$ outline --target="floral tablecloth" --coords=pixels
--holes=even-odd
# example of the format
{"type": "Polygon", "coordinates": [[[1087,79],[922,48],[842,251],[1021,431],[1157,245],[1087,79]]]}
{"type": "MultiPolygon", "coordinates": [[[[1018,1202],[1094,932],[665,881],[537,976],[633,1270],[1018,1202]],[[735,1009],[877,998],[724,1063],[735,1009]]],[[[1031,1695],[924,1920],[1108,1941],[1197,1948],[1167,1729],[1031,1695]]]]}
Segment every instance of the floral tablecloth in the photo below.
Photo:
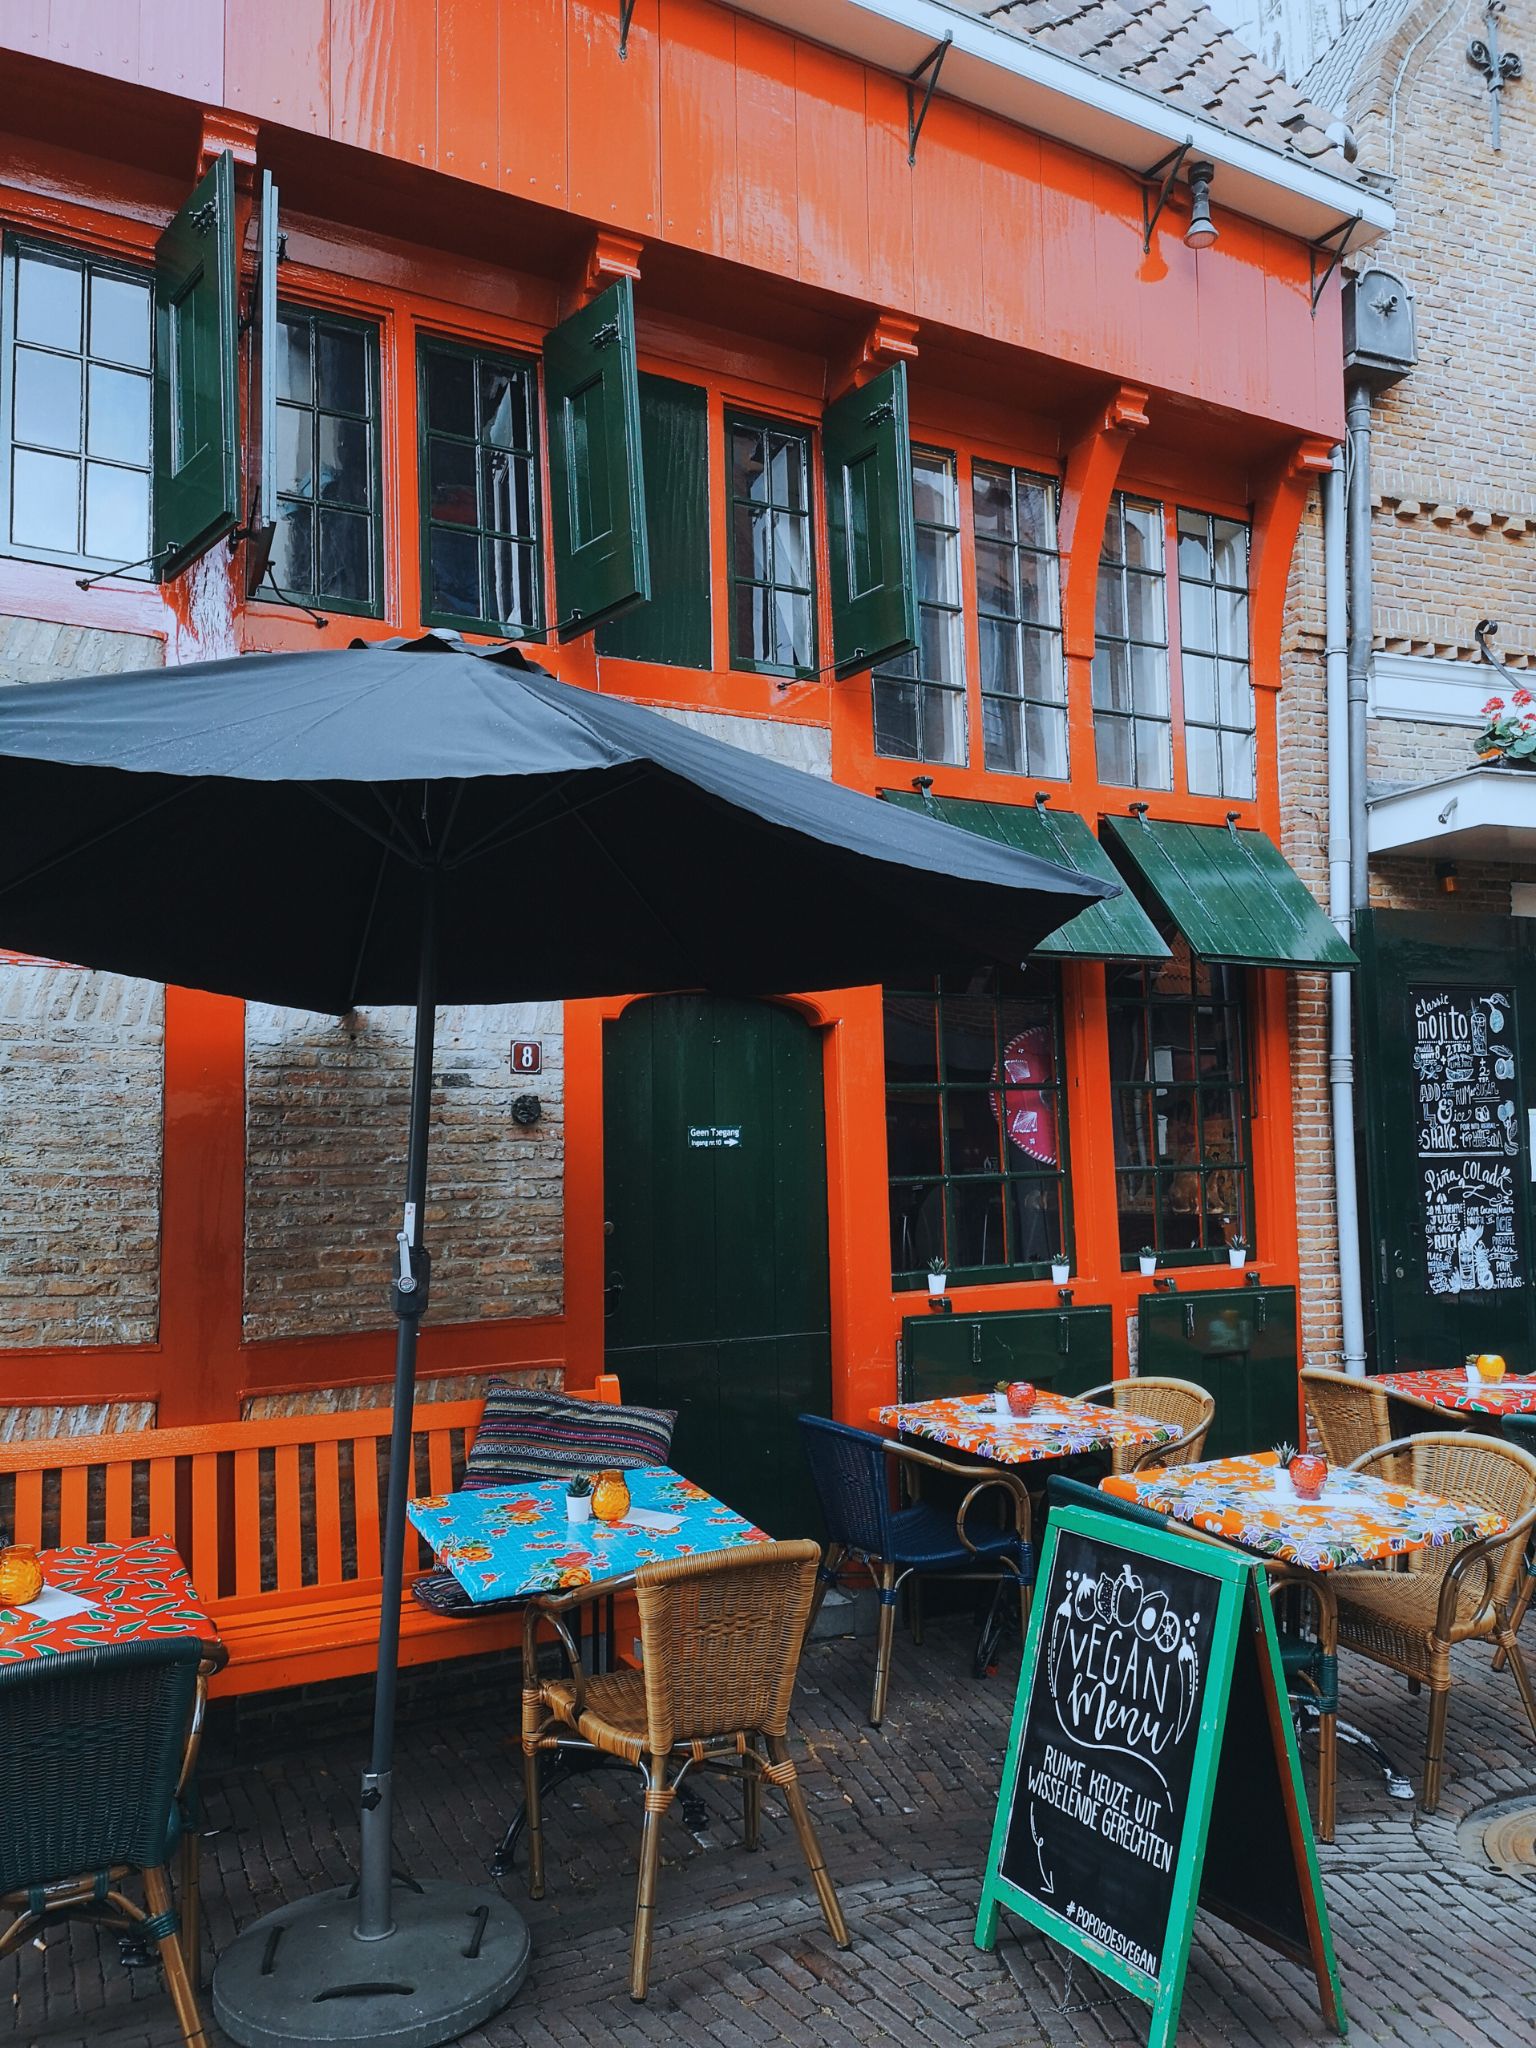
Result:
{"type": "Polygon", "coordinates": [[[409,1520],[473,1601],[493,1601],[582,1586],[628,1575],[644,1564],[719,1551],[772,1540],[704,1490],[668,1468],[647,1468],[626,1473],[632,1508],[681,1518],[676,1531],[650,1529],[634,1523],[569,1522],[564,1480],[421,1497],[408,1504],[409,1520]]]}
{"type": "Polygon", "coordinates": [[[1121,1410],[1038,1391],[1032,1413],[1022,1418],[996,1414],[991,1395],[955,1397],[881,1407],[876,1419],[906,1435],[921,1437],[974,1456],[1009,1465],[1033,1463],[1096,1451],[1170,1442],[1182,1434],[1177,1426],[1121,1410]]]}
{"type": "Polygon", "coordinates": [[[1399,1394],[1433,1402],[1438,1406],[1474,1413],[1492,1415],[1536,1413],[1536,1377],[1508,1375],[1496,1382],[1480,1382],[1475,1386],[1466,1379],[1464,1371],[1428,1370],[1382,1374],[1372,1382],[1390,1394],[1399,1394]]]}
{"type": "Polygon", "coordinates": [[[1419,1549],[1465,1542],[1502,1532],[1509,1525],[1503,1516],[1473,1504],[1456,1503],[1371,1476],[1340,1469],[1331,1471],[1321,1500],[1310,1503],[1276,1489],[1277,1460],[1272,1451],[1139,1474],[1114,1475],[1101,1481],[1102,1490],[1230,1540],[1262,1555],[1320,1572],[1372,1562],[1419,1549]]]}
{"type": "Polygon", "coordinates": [[[45,1586],[90,1602],[90,1609],[50,1619],[21,1607],[0,1606],[0,1662],[12,1662],[116,1643],[160,1637],[198,1635],[213,1645],[218,1641],[217,1629],[203,1609],[174,1547],[162,1538],[144,1538],[125,1544],[99,1543],[40,1552],[45,1586]]]}

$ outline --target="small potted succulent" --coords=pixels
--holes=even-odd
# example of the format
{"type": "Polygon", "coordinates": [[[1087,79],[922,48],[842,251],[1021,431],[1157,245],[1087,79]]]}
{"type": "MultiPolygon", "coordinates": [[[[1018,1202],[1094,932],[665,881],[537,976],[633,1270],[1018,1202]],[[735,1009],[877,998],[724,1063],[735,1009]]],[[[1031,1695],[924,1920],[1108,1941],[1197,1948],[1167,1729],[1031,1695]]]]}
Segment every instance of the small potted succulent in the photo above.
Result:
{"type": "Polygon", "coordinates": [[[1228,1241],[1227,1247],[1230,1267],[1240,1269],[1246,1265],[1248,1254],[1248,1246],[1246,1240],[1240,1237],[1234,1237],[1228,1241]]]}
{"type": "Polygon", "coordinates": [[[1050,1268],[1052,1283],[1059,1287],[1063,1287],[1069,1284],[1071,1276],[1071,1265],[1067,1257],[1052,1259],[1050,1268]]]}
{"type": "Polygon", "coordinates": [[[1291,1464],[1297,1455],[1296,1447],[1288,1441],[1282,1440],[1273,1447],[1273,1454],[1276,1462],[1273,1478],[1273,1489],[1278,1494],[1293,1496],[1294,1492],[1290,1471],[1291,1464]]]}
{"type": "Polygon", "coordinates": [[[1000,1379],[995,1385],[993,1393],[993,1404],[995,1412],[1001,1417],[1009,1417],[1012,1412],[1010,1405],[1010,1382],[1000,1379]]]}
{"type": "Polygon", "coordinates": [[[929,1261],[927,1280],[928,1293],[932,1297],[940,1297],[946,1292],[948,1277],[947,1263],[943,1257],[936,1256],[929,1261]]]}
{"type": "Polygon", "coordinates": [[[1316,1501],[1320,1499],[1328,1477],[1329,1468],[1327,1458],[1321,1454],[1303,1451],[1298,1453],[1289,1460],[1288,1471],[1297,1498],[1307,1501],[1316,1501]]]}
{"type": "Polygon", "coordinates": [[[593,1483],[589,1476],[579,1475],[569,1481],[566,1493],[566,1515],[569,1522],[585,1522],[591,1519],[593,1483]]]}
{"type": "Polygon", "coordinates": [[[1138,1255],[1139,1268],[1142,1276],[1149,1277],[1155,1274],[1157,1267],[1157,1254],[1154,1246],[1144,1244],[1138,1255]]]}

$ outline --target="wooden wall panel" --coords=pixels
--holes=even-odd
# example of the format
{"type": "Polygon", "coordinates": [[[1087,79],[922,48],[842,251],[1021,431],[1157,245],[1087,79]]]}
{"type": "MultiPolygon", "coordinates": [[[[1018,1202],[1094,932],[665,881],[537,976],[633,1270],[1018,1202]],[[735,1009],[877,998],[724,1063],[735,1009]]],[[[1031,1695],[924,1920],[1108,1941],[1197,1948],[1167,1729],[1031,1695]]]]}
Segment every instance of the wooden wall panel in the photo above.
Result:
{"type": "Polygon", "coordinates": [[[336,140],[415,164],[432,165],[436,158],[435,5],[423,5],[421,0],[329,0],[329,38],[331,65],[331,132],[336,140]]]}
{"type": "Polygon", "coordinates": [[[504,190],[554,206],[567,204],[569,176],[567,37],[567,0],[499,0],[499,183],[504,190]]]}
{"type": "Polygon", "coordinates": [[[856,295],[869,294],[868,169],[865,142],[864,69],[809,44],[798,43],[795,52],[796,150],[800,278],[806,283],[856,295]]]}
{"type": "Polygon", "coordinates": [[[661,60],[660,136],[661,230],[669,241],[735,258],[738,252],[734,19],[707,0],[660,0],[661,60]]]}
{"type": "Polygon", "coordinates": [[[1038,345],[1046,287],[1042,267],[1040,144],[1036,136],[997,121],[983,126],[987,160],[983,167],[980,202],[983,279],[987,332],[1016,345],[1038,345]]]}
{"type": "Polygon", "coordinates": [[[225,100],[255,118],[315,134],[330,133],[331,113],[328,0],[287,0],[280,8],[268,0],[225,0],[225,100]]]}
{"type": "Polygon", "coordinates": [[[983,184],[978,149],[981,121],[975,112],[956,103],[938,99],[932,102],[918,143],[916,164],[912,169],[915,265],[929,301],[921,315],[969,331],[986,327],[983,240],[979,231],[983,184]]]}
{"type": "Polygon", "coordinates": [[[912,304],[916,277],[914,247],[914,170],[908,163],[907,97],[903,82],[871,70],[865,76],[867,174],[869,197],[869,281],[871,296],[881,304],[901,309],[912,304]]]}
{"type": "Polygon", "coordinates": [[[656,0],[637,0],[629,32],[627,59],[619,61],[618,7],[610,0],[569,0],[568,52],[569,92],[570,207],[602,225],[618,226],[642,233],[656,233],[659,210],[659,57],[656,0]]]}
{"type": "Polygon", "coordinates": [[[501,11],[496,0],[436,0],[436,166],[446,173],[494,188],[498,181],[499,161],[498,111],[501,89],[500,49],[501,11]]]}
{"type": "Polygon", "coordinates": [[[739,260],[779,276],[793,276],[798,272],[800,229],[796,190],[797,142],[794,38],[754,19],[742,15],[736,19],[736,172],[739,200],[737,222],[739,260]]]}

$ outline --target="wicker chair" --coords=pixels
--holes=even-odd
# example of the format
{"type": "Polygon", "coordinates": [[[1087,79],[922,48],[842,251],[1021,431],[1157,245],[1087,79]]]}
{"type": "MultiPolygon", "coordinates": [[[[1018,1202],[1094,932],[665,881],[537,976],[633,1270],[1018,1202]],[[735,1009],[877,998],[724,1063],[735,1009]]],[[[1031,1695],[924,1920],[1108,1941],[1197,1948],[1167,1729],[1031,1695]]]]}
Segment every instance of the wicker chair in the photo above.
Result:
{"type": "MultiPolygon", "coordinates": [[[[1510,1616],[1511,1631],[1517,1635],[1536,1591],[1536,1533],[1527,1542],[1524,1578],[1510,1616]]],[[[1500,1422],[1505,1440],[1536,1456],[1536,1414],[1506,1414],[1500,1422]]],[[[1502,1648],[1495,1656],[1494,1669],[1501,1669],[1506,1659],[1502,1648]]]]}
{"type": "Polygon", "coordinates": [[[1160,1446],[1122,1446],[1113,1451],[1112,1469],[1117,1474],[1199,1462],[1215,1410],[1214,1396],[1198,1385],[1175,1377],[1124,1378],[1093,1389],[1075,1398],[1097,1402],[1175,1425],[1183,1432],[1178,1439],[1160,1446]]]}
{"type": "Polygon", "coordinates": [[[179,1934],[167,1866],[179,1834],[179,1801],[192,1776],[201,1729],[207,1645],[192,1637],[115,1644],[0,1666],[0,1903],[17,1915],[0,1938],[0,1958],[20,1948],[53,1919],[73,1914],[141,1933],[157,1943],[178,2023],[188,2048],[206,2038],[179,1934]],[[148,1911],[124,1895],[121,1882],[133,1871],[141,1873],[148,1911]]]}
{"type": "MultiPolygon", "coordinates": [[[[1438,1428],[1443,1432],[1455,1427],[1452,1417],[1429,1401],[1388,1392],[1373,1380],[1318,1368],[1304,1368],[1299,1375],[1306,1404],[1323,1450],[1331,1465],[1345,1466],[1413,1430],[1438,1428]]],[[[1409,1459],[1400,1457],[1384,1475],[1408,1484],[1409,1459]]]]}
{"type": "Polygon", "coordinates": [[[851,1941],[818,1844],[787,1740],[787,1718],[815,1584],[819,1546],[803,1540],[754,1546],[643,1567],[634,1577],[644,1668],[585,1676],[564,1611],[595,1596],[589,1588],[530,1602],[524,1622],[523,1752],[529,1836],[531,1897],[543,1896],[544,1869],[539,1767],[542,1755],[561,1749],[587,1749],[617,1758],[642,1772],[645,1794],[630,1978],[630,1997],[643,2001],[647,1991],[663,1818],[688,1771],[698,1765],[727,1771],[742,1778],[745,1843],[757,1848],[763,1782],[773,1785],[786,1802],[832,1938],[844,1949],[851,1941]],[[553,1624],[568,1654],[569,1676],[540,1680],[536,1666],[539,1622],[553,1624]]]}
{"type": "Polygon", "coordinates": [[[993,1465],[958,1460],[803,1413],[798,1423],[830,1540],[810,1618],[850,1557],[868,1564],[876,1577],[880,1608],[870,1722],[878,1728],[884,1716],[892,1655],[896,1599],[902,1584],[915,1574],[1000,1583],[1018,1590],[1023,1627],[1027,1628],[1034,1563],[1029,1492],[1018,1474],[993,1465]],[[968,1486],[957,1510],[918,1499],[902,1509],[891,1508],[889,1481],[893,1467],[920,1485],[923,1474],[931,1470],[968,1486]],[[973,1504],[988,1489],[1002,1493],[1009,1518],[1005,1525],[971,1530],[966,1523],[973,1504]]]}
{"type": "Polygon", "coordinates": [[[1421,1805],[1433,1812],[1439,1803],[1453,1646],[1466,1641],[1495,1642],[1510,1664],[1534,1737],[1536,1733],[1536,1694],[1513,1632],[1512,1613],[1527,1534],[1536,1524],[1536,1457],[1499,1439],[1449,1430],[1393,1441],[1354,1460],[1354,1471],[1395,1474],[1407,1463],[1409,1483],[1422,1490],[1498,1511],[1511,1525],[1502,1536],[1408,1553],[1402,1570],[1348,1569],[1329,1574],[1336,1602],[1339,1645],[1403,1674],[1431,1692],[1421,1805]]]}

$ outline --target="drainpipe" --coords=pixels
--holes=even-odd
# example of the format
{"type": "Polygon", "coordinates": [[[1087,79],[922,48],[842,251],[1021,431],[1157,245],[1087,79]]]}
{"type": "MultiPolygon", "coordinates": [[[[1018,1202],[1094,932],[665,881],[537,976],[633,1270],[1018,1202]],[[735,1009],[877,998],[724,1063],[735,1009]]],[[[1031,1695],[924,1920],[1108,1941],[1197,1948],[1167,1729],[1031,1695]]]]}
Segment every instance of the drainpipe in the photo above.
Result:
{"type": "Polygon", "coordinates": [[[1347,688],[1348,733],[1350,905],[1354,911],[1368,907],[1368,864],[1366,787],[1367,697],[1372,648],[1373,596],[1371,545],[1371,391],[1363,379],[1349,386],[1346,415],[1349,457],[1347,475],[1348,632],[1347,688]]]}
{"type": "MultiPolygon", "coordinates": [[[[1352,517],[1346,525],[1346,465],[1343,447],[1336,447],[1323,490],[1329,914],[1344,939],[1349,939],[1355,889],[1353,851],[1364,838],[1354,830],[1355,677],[1353,668],[1354,640],[1346,641],[1346,623],[1355,586],[1347,541],[1356,538],[1352,517]]],[[[1343,1367],[1352,1376],[1364,1376],[1366,1363],[1355,1134],[1351,974],[1341,971],[1330,976],[1329,1040],[1332,1158],[1338,1241],[1343,1367]]],[[[1364,729],[1364,670],[1360,674],[1360,728],[1362,757],[1364,729]]],[[[1368,541],[1369,497],[1368,471],[1363,479],[1368,541]]],[[[1353,399],[1350,412],[1351,438],[1355,425],[1353,399]]],[[[1363,582],[1369,592],[1368,560],[1363,582]]],[[[1364,434],[1368,436],[1369,396],[1364,434]]]]}

